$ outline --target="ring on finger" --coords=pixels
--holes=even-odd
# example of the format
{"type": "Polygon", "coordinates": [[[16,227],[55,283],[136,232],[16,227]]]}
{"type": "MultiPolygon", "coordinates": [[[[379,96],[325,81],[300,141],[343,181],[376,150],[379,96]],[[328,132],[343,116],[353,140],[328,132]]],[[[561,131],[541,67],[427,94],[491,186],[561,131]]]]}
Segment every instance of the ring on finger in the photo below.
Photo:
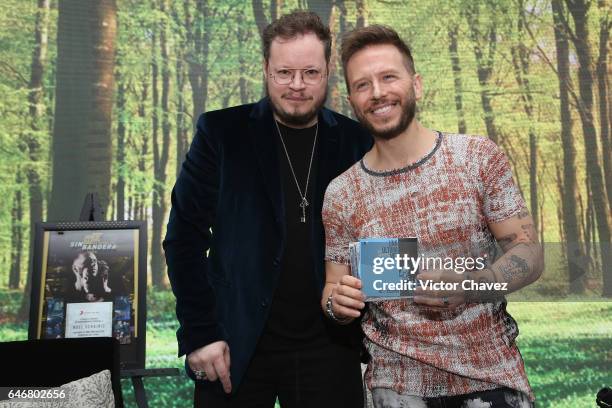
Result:
{"type": "Polygon", "coordinates": [[[444,306],[449,306],[449,302],[448,297],[445,296],[443,297],[442,298],[444,306]]]}
{"type": "Polygon", "coordinates": [[[207,376],[205,372],[201,370],[195,370],[193,371],[197,380],[206,380],[207,378],[207,376]]]}

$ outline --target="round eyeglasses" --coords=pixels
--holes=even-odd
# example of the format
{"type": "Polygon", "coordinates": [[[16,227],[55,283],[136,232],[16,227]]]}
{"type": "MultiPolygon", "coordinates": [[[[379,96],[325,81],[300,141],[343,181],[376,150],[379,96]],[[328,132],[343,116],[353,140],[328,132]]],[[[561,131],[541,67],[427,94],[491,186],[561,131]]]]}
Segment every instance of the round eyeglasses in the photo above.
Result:
{"type": "Polygon", "coordinates": [[[297,72],[300,71],[302,80],[306,85],[316,85],[320,83],[324,75],[320,70],[313,68],[297,69],[299,68],[284,68],[275,71],[269,75],[278,85],[288,85],[292,83],[294,79],[297,72]]]}

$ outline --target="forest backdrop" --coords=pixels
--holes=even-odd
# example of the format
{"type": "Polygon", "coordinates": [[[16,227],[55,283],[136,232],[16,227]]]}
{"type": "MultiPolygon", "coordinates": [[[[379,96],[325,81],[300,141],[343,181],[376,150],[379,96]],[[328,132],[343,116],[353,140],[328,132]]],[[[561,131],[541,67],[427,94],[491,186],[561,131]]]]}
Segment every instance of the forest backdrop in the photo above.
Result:
{"type": "MultiPolygon", "coordinates": [[[[328,106],[351,117],[339,61],[338,40],[347,30],[379,22],[394,27],[412,47],[417,70],[424,78],[425,95],[419,106],[420,119],[428,128],[481,135],[498,143],[508,155],[518,184],[534,218],[549,257],[541,293],[569,294],[569,299],[603,300],[612,297],[611,207],[612,187],[612,100],[610,95],[612,14],[610,1],[564,0],[250,0],[3,0],[0,32],[0,299],[10,299],[11,308],[0,305],[0,324],[16,324],[18,335],[0,333],[0,338],[22,337],[29,306],[32,228],[36,221],[78,220],[85,193],[98,192],[108,220],[148,220],[149,254],[148,278],[153,302],[164,298],[164,321],[173,322],[172,304],[161,245],[169,210],[169,195],[192,136],[197,117],[202,112],[255,101],[264,96],[260,34],[264,26],[283,13],[300,7],[314,10],[331,26],[334,36],[328,106]]],[[[610,307],[601,307],[608,323],[602,337],[609,339],[610,307]]],[[[595,356],[602,352],[598,345],[589,344],[595,356]]],[[[609,348],[602,358],[610,362],[609,348]]]]}

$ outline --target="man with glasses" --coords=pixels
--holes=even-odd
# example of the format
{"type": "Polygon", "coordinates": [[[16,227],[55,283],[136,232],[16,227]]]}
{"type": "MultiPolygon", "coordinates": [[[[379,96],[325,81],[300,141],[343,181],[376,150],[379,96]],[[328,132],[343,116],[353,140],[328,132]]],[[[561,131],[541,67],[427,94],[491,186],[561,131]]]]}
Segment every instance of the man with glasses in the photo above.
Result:
{"type": "Polygon", "coordinates": [[[177,303],[179,355],[187,355],[186,365],[189,375],[196,380],[195,405],[208,407],[273,407],[277,397],[283,407],[359,407],[363,405],[359,351],[359,324],[343,327],[330,324],[317,305],[324,283],[324,236],[321,213],[324,192],[329,182],[360,158],[371,145],[371,138],[356,122],[324,108],[327,92],[331,39],[329,30],[314,13],[298,11],[285,16],[269,25],[263,32],[263,67],[267,97],[257,103],[206,113],[199,118],[197,131],[172,194],[172,209],[164,244],[170,279],[177,303]]]}

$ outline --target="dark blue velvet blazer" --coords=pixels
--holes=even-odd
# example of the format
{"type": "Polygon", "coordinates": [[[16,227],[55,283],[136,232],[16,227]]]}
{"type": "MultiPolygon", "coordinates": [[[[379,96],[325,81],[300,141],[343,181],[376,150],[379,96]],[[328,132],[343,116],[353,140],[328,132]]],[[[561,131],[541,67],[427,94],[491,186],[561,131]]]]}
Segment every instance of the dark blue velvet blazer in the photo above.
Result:
{"type": "MultiPolygon", "coordinates": [[[[169,277],[176,300],[176,312],[180,326],[177,332],[179,356],[218,340],[226,340],[230,346],[232,384],[235,391],[243,376],[264,326],[279,276],[285,241],[284,195],[281,188],[280,163],[277,151],[278,138],[269,101],[265,98],[259,102],[201,114],[197,124],[197,130],[172,193],[172,206],[164,244],[169,277]]],[[[324,258],[325,244],[321,213],[324,194],[329,182],[354,164],[372,145],[371,137],[357,122],[327,109],[322,109],[319,115],[319,139],[317,169],[309,217],[313,217],[311,234],[316,283],[321,291],[325,281],[324,258]]]]}

